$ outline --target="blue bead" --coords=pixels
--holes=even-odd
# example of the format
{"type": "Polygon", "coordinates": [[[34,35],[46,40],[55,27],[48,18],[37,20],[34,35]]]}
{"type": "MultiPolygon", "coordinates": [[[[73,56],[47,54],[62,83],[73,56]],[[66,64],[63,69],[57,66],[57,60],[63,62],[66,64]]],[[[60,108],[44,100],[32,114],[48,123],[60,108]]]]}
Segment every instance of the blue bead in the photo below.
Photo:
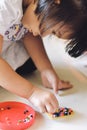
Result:
{"type": "Polygon", "coordinates": [[[56,117],[59,117],[60,115],[60,113],[58,112],[56,112],[52,114],[56,117]]]}

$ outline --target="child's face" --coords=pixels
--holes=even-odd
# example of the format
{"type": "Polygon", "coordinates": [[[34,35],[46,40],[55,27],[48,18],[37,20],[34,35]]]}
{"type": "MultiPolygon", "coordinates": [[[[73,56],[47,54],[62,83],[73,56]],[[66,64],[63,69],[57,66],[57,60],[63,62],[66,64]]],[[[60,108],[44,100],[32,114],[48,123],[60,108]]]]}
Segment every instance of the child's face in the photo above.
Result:
{"type": "Polygon", "coordinates": [[[31,30],[28,31],[33,32],[31,33],[35,36],[40,35],[41,37],[45,37],[45,36],[53,34],[54,35],[58,37],[59,38],[64,39],[68,40],[66,39],[72,39],[73,37],[73,35],[74,33],[69,25],[64,25],[66,24],[59,23],[53,27],[52,27],[44,32],[42,33],[40,32],[39,25],[39,21],[35,21],[34,24],[32,21],[33,25],[32,27],[31,25],[31,30]]]}
{"type": "MultiPolygon", "coordinates": [[[[39,27],[40,23],[40,21],[39,21],[37,16],[36,16],[34,12],[36,7],[36,4],[31,3],[26,10],[26,11],[23,17],[22,22],[26,28],[27,27],[29,29],[29,33],[30,31],[34,36],[41,35],[39,36],[44,37],[48,35],[53,34],[62,39],[71,39],[73,34],[73,32],[70,26],[65,24],[62,22],[61,22],[57,24],[53,27],[52,27],[43,33],[41,34],[39,27]]],[[[45,26],[49,26],[44,24],[43,26],[44,26],[45,29],[45,26]]]]}
{"type": "Polygon", "coordinates": [[[41,34],[39,27],[39,21],[36,19],[32,20],[33,18],[30,20],[28,21],[32,23],[30,28],[27,29],[29,29],[29,33],[30,32],[35,36],[41,35],[39,36],[44,37],[46,37],[44,36],[51,35],[52,34],[57,36],[58,37],[62,39],[67,39],[65,40],[70,39],[73,37],[73,32],[70,26],[68,25],[62,25],[59,23],[53,27],[47,30],[41,34]]]}
{"type": "Polygon", "coordinates": [[[71,28],[67,25],[62,25],[61,27],[61,24],[58,24],[53,27],[44,32],[41,36],[44,37],[51,34],[55,35],[60,38],[63,39],[71,39],[73,36],[73,32],[71,28]]]}

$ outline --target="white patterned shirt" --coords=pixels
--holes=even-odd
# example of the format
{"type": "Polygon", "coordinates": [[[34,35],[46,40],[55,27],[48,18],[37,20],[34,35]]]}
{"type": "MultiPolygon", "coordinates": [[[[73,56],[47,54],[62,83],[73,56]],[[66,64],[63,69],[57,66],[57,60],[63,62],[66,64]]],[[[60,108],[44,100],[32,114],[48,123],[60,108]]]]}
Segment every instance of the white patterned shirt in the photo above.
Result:
{"type": "Polygon", "coordinates": [[[22,0],[0,0],[0,33],[4,38],[4,40],[11,41],[16,41],[21,39],[28,31],[28,29],[27,29],[22,25],[21,20],[23,16],[22,4],[22,0]]]}

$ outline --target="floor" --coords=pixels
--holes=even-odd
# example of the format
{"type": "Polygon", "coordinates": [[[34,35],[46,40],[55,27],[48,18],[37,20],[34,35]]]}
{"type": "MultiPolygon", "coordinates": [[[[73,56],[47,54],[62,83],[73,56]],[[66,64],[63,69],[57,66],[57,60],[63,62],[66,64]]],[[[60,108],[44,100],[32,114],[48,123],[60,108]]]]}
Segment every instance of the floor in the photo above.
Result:
{"type": "MultiPolygon", "coordinates": [[[[61,129],[68,130],[78,130],[76,129],[83,130],[87,130],[87,79],[86,75],[87,73],[86,64],[86,60],[85,60],[81,62],[81,59],[75,59],[71,58],[65,53],[64,49],[66,41],[64,41],[50,36],[46,38],[42,40],[44,40],[44,44],[47,51],[49,57],[56,71],[59,76],[60,77],[65,80],[69,80],[74,86],[73,88],[65,91],[59,91],[59,94],[55,96],[57,96],[59,103],[61,107],[69,107],[73,109],[74,110],[74,114],[73,115],[66,118],[60,118],[57,120],[50,120],[46,114],[41,114],[38,112],[36,112],[36,116],[34,124],[27,130],[63,130],[61,129]],[[85,63],[85,69],[86,69],[83,74],[83,72],[81,69],[82,66],[84,70],[84,65],[80,63],[85,63]]],[[[28,101],[17,96],[7,91],[2,88],[0,88],[0,100],[1,102],[6,101],[19,101],[28,104],[28,101]]],[[[35,84],[39,86],[37,87],[42,87],[39,73],[36,70],[36,72],[31,75],[32,76],[27,76],[26,78],[35,84]]]]}

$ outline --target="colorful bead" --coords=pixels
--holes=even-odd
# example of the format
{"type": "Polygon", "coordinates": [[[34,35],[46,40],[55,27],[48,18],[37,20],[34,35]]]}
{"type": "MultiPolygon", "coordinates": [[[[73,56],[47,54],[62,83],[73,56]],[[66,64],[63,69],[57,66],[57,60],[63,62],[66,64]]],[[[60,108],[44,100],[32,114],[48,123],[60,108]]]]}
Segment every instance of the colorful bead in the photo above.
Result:
{"type": "Polygon", "coordinates": [[[57,109],[55,113],[54,112],[52,117],[55,117],[53,118],[58,117],[71,115],[73,111],[72,110],[71,108],[68,108],[64,107],[66,108],[61,108],[57,109]]]}
{"type": "Polygon", "coordinates": [[[54,114],[53,112],[53,117],[59,117],[60,115],[60,113],[59,112],[55,112],[54,114]]]}
{"type": "Polygon", "coordinates": [[[18,120],[18,123],[22,123],[22,120],[18,120]]]}
{"type": "Polygon", "coordinates": [[[30,117],[33,118],[33,116],[34,115],[30,114],[30,117]]]}
{"type": "Polygon", "coordinates": [[[4,108],[0,108],[1,111],[6,110],[4,108]]]}
{"type": "Polygon", "coordinates": [[[8,106],[7,109],[10,110],[12,108],[8,106]]]}
{"type": "Polygon", "coordinates": [[[24,113],[25,114],[29,112],[28,110],[25,110],[24,113]]]}

